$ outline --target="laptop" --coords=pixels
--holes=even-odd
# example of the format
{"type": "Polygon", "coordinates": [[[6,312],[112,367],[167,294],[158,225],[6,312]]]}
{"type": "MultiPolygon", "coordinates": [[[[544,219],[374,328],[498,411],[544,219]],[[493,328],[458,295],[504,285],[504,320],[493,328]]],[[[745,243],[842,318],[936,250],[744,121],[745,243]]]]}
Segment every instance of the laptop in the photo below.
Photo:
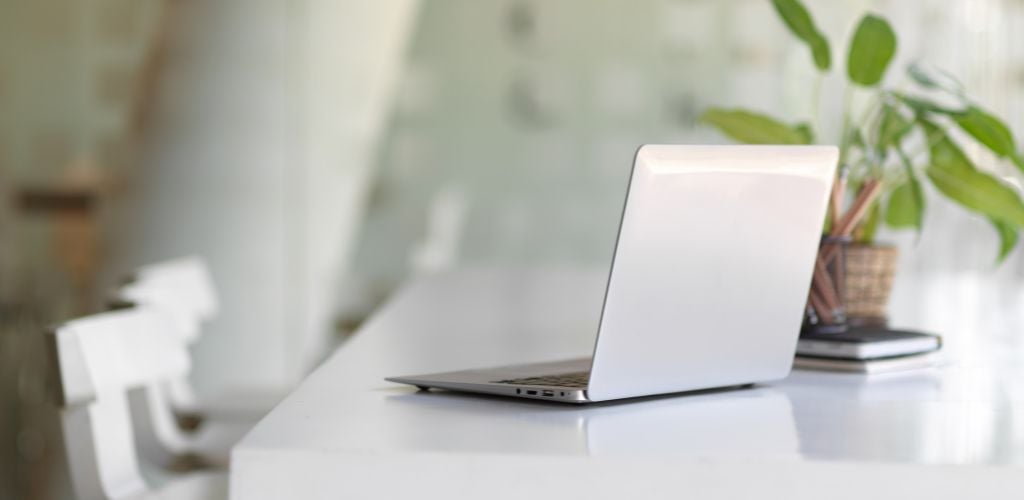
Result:
{"type": "Polygon", "coordinates": [[[769,382],[786,377],[791,369],[839,153],[833,146],[716,146],[644,145],[637,150],[628,186],[592,356],[580,359],[387,378],[391,381],[415,386],[571,403],[587,403],[769,382]]]}

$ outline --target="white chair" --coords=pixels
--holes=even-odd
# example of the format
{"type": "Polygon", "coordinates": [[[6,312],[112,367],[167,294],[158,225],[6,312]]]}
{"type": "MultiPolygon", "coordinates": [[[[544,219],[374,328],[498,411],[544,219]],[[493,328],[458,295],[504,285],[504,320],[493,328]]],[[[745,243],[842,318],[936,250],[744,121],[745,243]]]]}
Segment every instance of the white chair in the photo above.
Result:
{"type": "Polygon", "coordinates": [[[68,462],[76,497],[87,499],[195,499],[222,499],[227,497],[227,479],[225,474],[193,473],[168,478],[161,484],[152,484],[143,477],[135,447],[135,435],[128,407],[128,391],[144,387],[167,377],[184,373],[189,369],[189,358],[180,341],[167,331],[167,319],[151,310],[134,309],[109,312],[72,321],[61,326],[48,336],[60,386],[59,396],[68,462]]]}
{"type": "MultiPolygon", "coordinates": [[[[173,317],[177,332],[186,343],[191,345],[198,341],[202,333],[202,324],[214,318],[219,310],[219,303],[210,271],[202,258],[195,256],[190,256],[157,263],[139,268],[135,273],[132,280],[117,291],[116,301],[157,307],[166,310],[173,317]]],[[[260,392],[248,390],[227,391],[205,401],[199,398],[186,375],[169,381],[160,388],[165,402],[153,402],[165,408],[169,408],[179,415],[195,416],[208,421],[235,421],[253,424],[261,418],[283,398],[284,394],[272,392],[260,392]]]]}

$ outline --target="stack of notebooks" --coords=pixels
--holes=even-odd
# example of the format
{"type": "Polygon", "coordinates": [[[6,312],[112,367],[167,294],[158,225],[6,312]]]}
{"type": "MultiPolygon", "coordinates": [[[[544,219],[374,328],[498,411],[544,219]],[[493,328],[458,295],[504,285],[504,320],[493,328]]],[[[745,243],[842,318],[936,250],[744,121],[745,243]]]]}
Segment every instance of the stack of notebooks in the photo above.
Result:
{"type": "Polygon", "coordinates": [[[797,348],[797,353],[793,368],[866,373],[870,374],[912,370],[936,366],[938,351],[941,347],[941,337],[917,332],[874,328],[852,328],[846,332],[825,334],[806,331],[801,333],[797,348]]]}

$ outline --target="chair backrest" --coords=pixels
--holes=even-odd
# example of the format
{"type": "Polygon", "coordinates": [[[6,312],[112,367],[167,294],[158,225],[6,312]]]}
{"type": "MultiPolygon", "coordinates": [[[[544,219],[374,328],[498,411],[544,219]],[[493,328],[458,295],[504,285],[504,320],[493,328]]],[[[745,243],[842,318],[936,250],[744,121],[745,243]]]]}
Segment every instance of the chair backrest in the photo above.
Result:
{"type": "Polygon", "coordinates": [[[155,306],[166,310],[172,314],[176,329],[186,342],[193,343],[199,339],[201,323],[213,319],[218,311],[219,305],[215,288],[210,271],[202,258],[195,256],[189,256],[157,263],[141,267],[134,273],[133,280],[117,291],[118,299],[136,304],[155,306]]]}
{"type": "MultiPolygon", "coordinates": [[[[168,312],[175,331],[184,342],[191,345],[198,341],[202,333],[202,323],[211,320],[219,311],[219,301],[209,268],[200,256],[188,256],[143,266],[134,272],[132,281],[117,290],[117,300],[159,308],[168,312]]],[[[158,406],[168,406],[179,412],[187,414],[201,414],[200,400],[186,375],[162,382],[158,390],[146,391],[151,400],[147,411],[155,417],[154,428],[168,445],[174,441],[168,436],[172,429],[159,422],[164,419],[163,412],[158,406]],[[162,402],[152,398],[163,398],[162,402]]],[[[145,434],[151,429],[143,429],[145,434]]]]}
{"type": "Polygon", "coordinates": [[[75,320],[62,325],[50,334],[51,347],[59,373],[60,389],[59,395],[69,466],[76,495],[81,498],[122,499],[147,493],[148,487],[139,469],[131,417],[128,410],[127,391],[171,377],[178,377],[190,369],[187,348],[171,330],[165,312],[147,306],[108,312],[75,320]]]}

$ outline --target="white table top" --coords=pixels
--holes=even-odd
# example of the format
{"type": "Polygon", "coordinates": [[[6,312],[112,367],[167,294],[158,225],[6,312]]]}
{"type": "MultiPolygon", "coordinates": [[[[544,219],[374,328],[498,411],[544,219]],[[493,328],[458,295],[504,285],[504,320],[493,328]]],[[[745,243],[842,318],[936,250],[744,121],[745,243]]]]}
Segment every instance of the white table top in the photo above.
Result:
{"type": "Polygon", "coordinates": [[[950,342],[947,365],[913,373],[873,376],[796,371],[786,380],[749,389],[657,398],[582,407],[543,402],[439,392],[424,393],[382,380],[387,376],[586,356],[591,349],[604,286],[604,273],[581,271],[518,272],[476,269],[419,279],[407,286],[272,412],[232,452],[231,498],[526,498],[530,495],[599,498],[678,498],[696,493],[701,497],[842,498],[929,496],[935,497],[1018,498],[1024,490],[1024,356],[1020,343],[950,342]]]}

